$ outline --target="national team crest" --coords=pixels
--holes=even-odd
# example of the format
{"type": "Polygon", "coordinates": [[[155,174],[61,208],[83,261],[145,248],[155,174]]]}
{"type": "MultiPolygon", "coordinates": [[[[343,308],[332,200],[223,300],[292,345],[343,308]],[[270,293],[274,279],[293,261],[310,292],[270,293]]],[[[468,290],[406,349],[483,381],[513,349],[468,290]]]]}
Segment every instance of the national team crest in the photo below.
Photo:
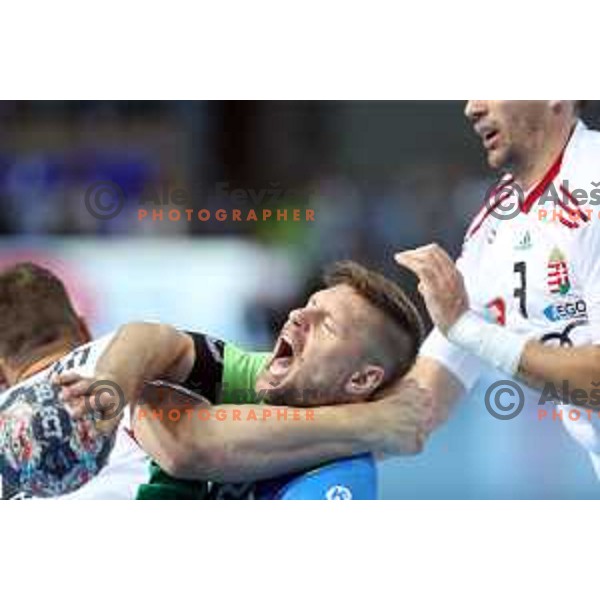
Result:
{"type": "Polygon", "coordinates": [[[547,268],[547,280],[549,291],[553,294],[566,295],[571,289],[568,266],[565,255],[559,249],[555,247],[550,255],[547,268]]]}

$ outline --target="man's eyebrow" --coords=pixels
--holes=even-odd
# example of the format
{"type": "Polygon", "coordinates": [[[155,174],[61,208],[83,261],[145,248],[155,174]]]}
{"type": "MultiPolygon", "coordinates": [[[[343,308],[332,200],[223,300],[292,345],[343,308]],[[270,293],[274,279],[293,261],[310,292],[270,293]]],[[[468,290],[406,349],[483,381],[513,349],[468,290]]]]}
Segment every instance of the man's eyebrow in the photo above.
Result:
{"type": "Polygon", "coordinates": [[[329,318],[335,322],[336,322],[336,320],[331,310],[322,304],[319,304],[316,297],[318,293],[312,294],[309,299],[309,303],[311,303],[316,307],[323,311],[329,318]]]}

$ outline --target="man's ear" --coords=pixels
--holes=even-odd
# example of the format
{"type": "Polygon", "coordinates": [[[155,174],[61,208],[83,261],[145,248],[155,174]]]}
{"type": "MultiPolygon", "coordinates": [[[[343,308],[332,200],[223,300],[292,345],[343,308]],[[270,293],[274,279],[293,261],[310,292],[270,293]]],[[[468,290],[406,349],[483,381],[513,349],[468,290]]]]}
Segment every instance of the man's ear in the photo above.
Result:
{"type": "Polygon", "coordinates": [[[345,392],[349,395],[357,400],[365,399],[375,392],[383,381],[385,372],[382,367],[374,365],[367,365],[362,370],[354,372],[345,385],[345,392]]]}
{"type": "MultiPolygon", "coordinates": [[[[569,105],[573,102],[566,100],[549,100],[548,103],[552,112],[556,114],[563,113],[569,113],[569,105]]],[[[573,111],[575,106],[573,103],[573,111]]]]}
{"type": "Polygon", "coordinates": [[[78,333],[81,343],[84,344],[90,342],[92,338],[89,328],[85,320],[81,316],[77,316],[78,326],[78,333]]]}

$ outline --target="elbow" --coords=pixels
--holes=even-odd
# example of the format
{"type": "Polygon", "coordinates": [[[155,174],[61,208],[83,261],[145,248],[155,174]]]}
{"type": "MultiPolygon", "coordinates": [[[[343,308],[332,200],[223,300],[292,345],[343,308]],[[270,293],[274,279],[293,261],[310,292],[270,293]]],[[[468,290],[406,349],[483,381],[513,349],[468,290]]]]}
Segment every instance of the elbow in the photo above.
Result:
{"type": "Polygon", "coordinates": [[[158,464],[169,476],[180,479],[185,479],[189,478],[190,462],[186,452],[182,448],[179,448],[158,454],[153,457],[158,464]]]}
{"type": "Polygon", "coordinates": [[[173,477],[184,479],[198,479],[222,482],[227,479],[226,475],[229,463],[226,450],[215,443],[208,443],[204,441],[200,443],[188,444],[181,443],[171,449],[162,456],[157,458],[157,462],[166,473],[173,477]]]}
{"type": "Polygon", "coordinates": [[[201,478],[200,468],[204,462],[195,448],[189,448],[187,445],[179,444],[165,451],[158,453],[153,457],[156,461],[165,472],[172,477],[183,479],[190,479],[201,478]]]}

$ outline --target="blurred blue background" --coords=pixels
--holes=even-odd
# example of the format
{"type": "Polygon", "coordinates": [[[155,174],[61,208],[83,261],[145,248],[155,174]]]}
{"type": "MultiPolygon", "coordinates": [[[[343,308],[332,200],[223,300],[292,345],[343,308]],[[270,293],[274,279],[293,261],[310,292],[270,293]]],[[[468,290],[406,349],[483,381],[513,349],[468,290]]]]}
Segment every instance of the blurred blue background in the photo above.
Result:
{"type": "MultiPolygon", "coordinates": [[[[414,281],[393,266],[392,252],[436,240],[457,257],[464,232],[493,178],[462,113],[462,102],[4,102],[0,102],[0,268],[23,259],[47,265],[63,277],[79,311],[87,317],[96,335],[108,332],[127,320],[153,319],[211,333],[252,348],[269,349],[290,308],[303,304],[323,267],[332,260],[351,257],[393,276],[414,292],[414,281]],[[137,210],[157,196],[156,190],[167,190],[161,197],[171,199],[162,209],[249,210],[314,209],[315,221],[264,221],[139,220],[137,210]],[[115,219],[94,219],[83,202],[87,190],[98,181],[114,181],[123,193],[124,207],[115,219]],[[187,198],[183,207],[173,202],[173,189],[186,190],[187,198]]],[[[514,421],[495,421],[484,408],[483,397],[486,385],[483,381],[446,426],[434,435],[423,455],[384,462],[379,471],[382,498],[600,498],[600,490],[584,452],[569,438],[560,423],[537,419],[536,407],[530,404],[514,421]]],[[[599,103],[589,102],[583,118],[592,126],[600,123],[599,103]]]]}

